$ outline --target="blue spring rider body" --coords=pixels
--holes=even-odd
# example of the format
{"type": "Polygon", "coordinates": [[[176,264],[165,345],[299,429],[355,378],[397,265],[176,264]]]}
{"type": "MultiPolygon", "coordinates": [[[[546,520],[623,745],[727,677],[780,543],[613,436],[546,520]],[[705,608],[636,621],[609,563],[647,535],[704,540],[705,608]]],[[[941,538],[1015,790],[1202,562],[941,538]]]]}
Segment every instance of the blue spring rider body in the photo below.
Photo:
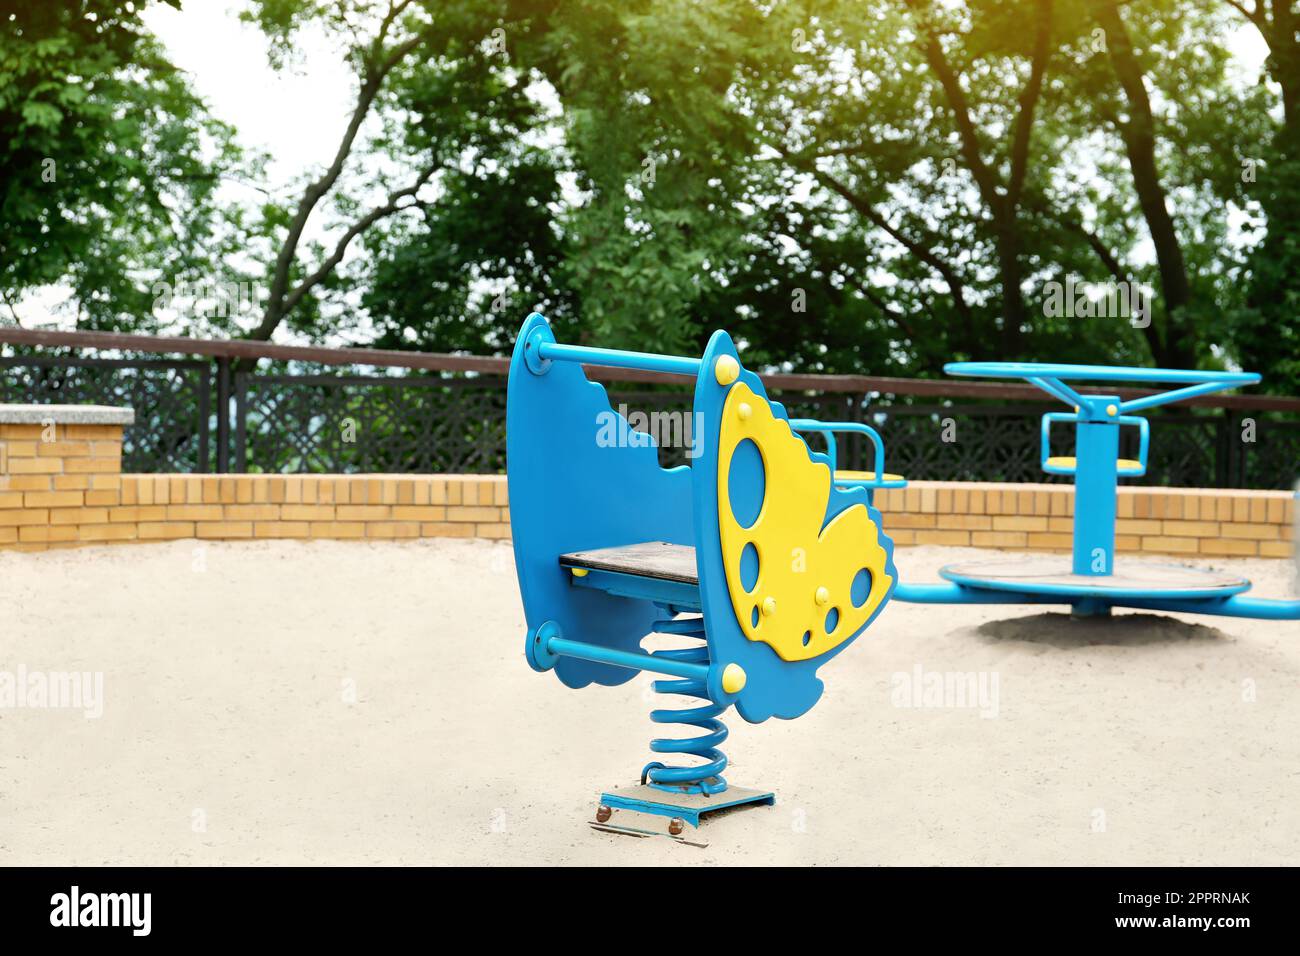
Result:
{"type": "Polygon", "coordinates": [[[798,717],[813,708],[823,691],[818,671],[852,642],[884,608],[898,581],[891,548],[869,494],[887,478],[836,482],[829,456],[811,451],[756,375],[742,368],[730,336],[717,331],[700,359],[558,345],[544,317],[533,314],[521,329],[510,367],[507,415],[510,510],[517,569],[527,622],[526,657],[534,670],[552,670],[567,687],[623,684],[643,670],[671,678],[654,682],[655,691],[699,698],[699,706],[652,712],[652,722],[684,724],[703,732],[696,737],[652,740],[653,759],[641,771],[640,784],[604,793],[593,826],[638,834],[661,833],[689,842],[702,814],[742,804],[771,804],[773,793],[730,786],[724,775],[727,760],[719,748],[728,732],[718,717],[732,706],[749,722],[798,717]],[[661,468],[655,442],[612,410],[603,386],[588,380],[580,363],[690,374],[695,378],[693,413],[685,426],[696,453],[689,466],[661,468]],[[686,647],[645,652],[640,643],[653,633],[671,635],[686,647]],[[672,754],[703,761],[684,766],[670,765],[672,754]]]}

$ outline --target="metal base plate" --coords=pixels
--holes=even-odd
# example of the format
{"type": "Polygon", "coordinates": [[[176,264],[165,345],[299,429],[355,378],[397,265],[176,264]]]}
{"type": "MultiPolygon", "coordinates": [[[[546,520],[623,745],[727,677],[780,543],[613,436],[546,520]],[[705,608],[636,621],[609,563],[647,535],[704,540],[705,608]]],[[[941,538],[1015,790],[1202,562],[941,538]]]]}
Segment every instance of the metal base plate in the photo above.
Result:
{"type": "Polygon", "coordinates": [[[945,566],[940,572],[941,577],[965,587],[1067,597],[1180,599],[1221,598],[1246,591],[1251,586],[1249,581],[1234,574],[1177,565],[1151,563],[1134,560],[1118,562],[1113,574],[1102,576],[1077,575],[1073,573],[1071,556],[1062,555],[962,562],[945,566]]]}
{"type": "Polygon", "coordinates": [[[612,810],[608,821],[591,820],[593,829],[641,837],[662,836],[690,845],[702,847],[709,845],[698,831],[702,818],[708,814],[745,805],[775,805],[775,793],[732,786],[722,793],[711,796],[663,790],[647,785],[636,785],[616,789],[602,794],[600,803],[612,810]],[[681,828],[679,833],[673,834],[670,829],[673,819],[679,819],[694,829],[681,828]]]}

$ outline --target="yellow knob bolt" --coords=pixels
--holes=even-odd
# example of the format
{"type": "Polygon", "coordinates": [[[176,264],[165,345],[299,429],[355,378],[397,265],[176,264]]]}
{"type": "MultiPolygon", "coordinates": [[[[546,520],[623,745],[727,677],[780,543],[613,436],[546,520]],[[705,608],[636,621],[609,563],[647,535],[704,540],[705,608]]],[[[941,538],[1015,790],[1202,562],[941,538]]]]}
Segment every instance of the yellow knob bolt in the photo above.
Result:
{"type": "Polygon", "coordinates": [[[828,603],[830,599],[830,595],[829,590],[825,587],[818,587],[815,593],[815,600],[818,605],[824,605],[828,603]]]}
{"type": "Polygon", "coordinates": [[[730,384],[738,379],[740,368],[739,363],[733,356],[723,355],[718,358],[715,364],[715,377],[719,384],[725,386],[730,384]]]}
{"type": "Polygon", "coordinates": [[[765,616],[770,616],[775,614],[777,607],[775,598],[771,597],[764,598],[762,605],[762,611],[765,616]]]}
{"type": "Polygon", "coordinates": [[[729,663],[724,669],[722,677],[722,688],[728,694],[736,694],[743,690],[746,684],[747,676],[743,668],[735,663],[729,663]]]}
{"type": "Polygon", "coordinates": [[[1106,409],[1108,416],[1112,417],[1116,416],[1118,411],[1117,407],[1113,404],[1109,404],[1106,409]]]}
{"type": "Polygon", "coordinates": [[[580,568],[571,568],[572,575],[575,577],[584,577],[588,575],[590,569],[580,568]]]}
{"type": "Polygon", "coordinates": [[[738,417],[742,420],[748,420],[751,416],[753,411],[750,404],[742,402],[738,405],[737,410],[738,417]]]}

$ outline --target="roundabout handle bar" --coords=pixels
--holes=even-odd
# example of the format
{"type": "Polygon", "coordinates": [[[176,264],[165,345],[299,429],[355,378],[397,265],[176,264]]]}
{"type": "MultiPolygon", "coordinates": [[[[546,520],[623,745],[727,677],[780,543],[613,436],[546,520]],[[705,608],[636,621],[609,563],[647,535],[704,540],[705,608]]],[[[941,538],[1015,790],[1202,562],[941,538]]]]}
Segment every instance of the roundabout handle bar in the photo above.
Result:
{"type": "Polygon", "coordinates": [[[883,440],[877,430],[867,424],[858,422],[824,422],[812,419],[792,419],[788,422],[793,430],[818,432],[826,435],[832,477],[837,469],[837,455],[834,433],[854,433],[866,435],[874,447],[875,477],[872,481],[861,483],[863,487],[893,487],[897,483],[886,483],[884,479],[885,471],[884,448],[883,440]]]}

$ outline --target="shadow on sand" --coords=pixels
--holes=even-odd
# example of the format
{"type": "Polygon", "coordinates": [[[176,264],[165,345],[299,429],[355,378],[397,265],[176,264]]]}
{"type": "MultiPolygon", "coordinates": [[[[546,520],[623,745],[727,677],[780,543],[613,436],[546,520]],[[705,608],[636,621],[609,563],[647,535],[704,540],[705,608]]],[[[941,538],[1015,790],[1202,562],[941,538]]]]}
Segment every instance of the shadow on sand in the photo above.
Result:
{"type": "Polygon", "coordinates": [[[1044,613],[1034,615],[986,622],[973,629],[975,634],[988,643],[1017,642],[1068,650],[1080,647],[1104,645],[1137,646],[1232,640],[1229,636],[1215,628],[1156,614],[1117,614],[1111,617],[1074,618],[1064,613],[1044,613]]]}

